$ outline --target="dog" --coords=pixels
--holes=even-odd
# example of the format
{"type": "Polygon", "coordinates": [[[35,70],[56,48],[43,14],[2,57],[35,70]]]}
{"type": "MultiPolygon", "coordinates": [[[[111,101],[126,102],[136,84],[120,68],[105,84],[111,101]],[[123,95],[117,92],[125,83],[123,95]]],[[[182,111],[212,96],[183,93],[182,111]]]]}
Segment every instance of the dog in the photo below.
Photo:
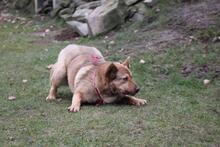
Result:
{"type": "Polygon", "coordinates": [[[92,103],[98,105],[112,103],[124,103],[139,106],[146,104],[146,100],[133,97],[139,90],[139,88],[132,78],[132,74],[129,68],[129,57],[123,63],[106,61],[101,53],[97,48],[93,47],[84,46],[73,44],[67,46],[63,49],[60,52],[56,63],[48,66],[50,70],[50,87],[48,96],[46,98],[47,101],[56,99],[57,88],[61,85],[69,84],[68,85],[70,89],[73,94],[72,103],[68,109],[71,112],[78,112],[82,103],[92,103]]]}

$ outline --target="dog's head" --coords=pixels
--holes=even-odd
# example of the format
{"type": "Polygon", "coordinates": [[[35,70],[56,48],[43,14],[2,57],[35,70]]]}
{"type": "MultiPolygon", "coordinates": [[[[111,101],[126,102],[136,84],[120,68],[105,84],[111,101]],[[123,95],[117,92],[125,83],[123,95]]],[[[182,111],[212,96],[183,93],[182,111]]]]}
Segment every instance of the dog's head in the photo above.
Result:
{"type": "Polygon", "coordinates": [[[127,58],[123,63],[115,62],[113,62],[109,63],[107,68],[105,76],[106,76],[107,82],[111,91],[113,94],[117,94],[122,96],[127,95],[135,95],[139,90],[139,88],[135,82],[133,81],[131,71],[130,73],[129,66],[129,58],[127,58]]]}

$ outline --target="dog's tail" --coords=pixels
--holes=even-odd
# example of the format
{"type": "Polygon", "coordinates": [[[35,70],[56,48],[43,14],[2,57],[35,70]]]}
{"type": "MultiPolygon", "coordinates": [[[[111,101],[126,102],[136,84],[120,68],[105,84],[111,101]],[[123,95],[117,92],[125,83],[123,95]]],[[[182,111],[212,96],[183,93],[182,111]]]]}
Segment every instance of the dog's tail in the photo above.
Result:
{"type": "Polygon", "coordinates": [[[46,67],[49,71],[50,70],[53,68],[54,64],[51,64],[46,67]]]}

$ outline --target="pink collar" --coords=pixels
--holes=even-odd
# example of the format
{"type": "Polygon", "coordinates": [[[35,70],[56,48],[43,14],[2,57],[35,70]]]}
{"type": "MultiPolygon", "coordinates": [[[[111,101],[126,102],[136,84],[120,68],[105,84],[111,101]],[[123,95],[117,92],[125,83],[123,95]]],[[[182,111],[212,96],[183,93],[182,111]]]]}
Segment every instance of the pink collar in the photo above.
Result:
{"type": "Polygon", "coordinates": [[[103,97],[102,97],[100,92],[98,88],[96,86],[96,82],[95,84],[96,78],[96,73],[94,70],[93,73],[91,80],[92,82],[92,84],[95,90],[97,95],[98,95],[99,98],[97,99],[95,103],[96,103],[97,106],[104,104],[104,102],[103,97]]]}
{"type": "MultiPolygon", "coordinates": [[[[97,95],[98,95],[99,98],[97,99],[95,103],[96,103],[97,106],[104,104],[104,101],[99,90],[96,86],[96,82],[95,84],[96,78],[96,73],[97,72],[93,71],[93,74],[91,78],[92,84],[95,90],[97,95]]],[[[94,54],[95,55],[91,55],[90,61],[95,65],[97,65],[103,57],[102,57],[98,55],[94,54]]]]}

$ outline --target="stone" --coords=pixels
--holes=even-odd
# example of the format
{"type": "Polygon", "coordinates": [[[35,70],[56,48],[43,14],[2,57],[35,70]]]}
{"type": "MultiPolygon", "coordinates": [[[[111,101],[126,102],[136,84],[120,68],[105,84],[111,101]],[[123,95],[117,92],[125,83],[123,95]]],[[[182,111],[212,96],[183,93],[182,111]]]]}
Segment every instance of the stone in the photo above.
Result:
{"type": "Polygon", "coordinates": [[[156,0],[144,0],[143,2],[146,6],[151,7],[152,7],[156,4],[156,0]]]}
{"type": "Polygon", "coordinates": [[[8,99],[9,100],[11,101],[16,99],[16,96],[9,96],[8,99]]]}
{"type": "Polygon", "coordinates": [[[138,62],[141,64],[145,64],[145,60],[142,59],[138,62]]]}
{"type": "Polygon", "coordinates": [[[135,13],[131,19],[133,21],[137,21],[142,22],[144,20],[145,16],[143,14],[139,13],[135,13]]]}
{"type": "Polygon", "coordinates": [[[58,5],[64,8],[68,7],[71,3],[71,0],[59,0],[58,5]]]}
{"type": "MultiPolygon", "coordinates": [[[[63,8],[67,8],[67,7],[71,6],[72,2],[71,4],[71,0],[53,0],[53,9],[50,13],[51,17],[53,17],[57,16],[57,15],[63,8]]],[[[72,9],[75,10],[75,9],[76,8],[72,9]]]]}
{"type": "Polygon", "coordinates": [[[50,29],[46,29],[45,32],[45,33],[49,33],[50,31],[50,29]]]}
{"type": "Polygon", "coordinates": [[[86,21],[86,17],[91,13],[92,13],[93,10],[91,9],[77,9],[73,15],[72,16],[73,19],[79,21],[85,22],[86,21]]]}
{"type": "Polygon", "coordinates": [[[132,6],[128,8],[128,18],[130,18],[138,11],[136,7],[132,6]]]}
{"type": "Polygon", "coordinates": [[[59,13],[59,15],[66,14],[72,14],[74,10],[73,10],[70,8],[64,8],[66,9],[62,9],[59,13]]]}
{"type": "Polygon", "coordinates": [[[10,141],[14,141],[14,137],[10,136],[9,139],[10,141]]]}
{"type": "Polygon", "coordinates": [[[133,21],[143,21],[144,19],[147,15],[147,8],[144,3],[140,3],[136,4],[134,7],[133,5],[134,8],[132,9],[136,9],[136,11],[133,15],[131,19],[133,21]]]}
{"type": "Polygon", "coordinates": [[[160,12],[160,8],[156,8],[155,12],[157,13],[160,12]]]}
{"type": "Polygon", "coordinates": [[[67,14],[64,14],[60,15],[60,17],[61,18],[66,21],[70,21],[73,20],[71,16],[72,15],[67,14]]]}
{"type": "Polygon", "coordinates": [[[58,6],[50,12],[50,16],[53,17],[57,16],[59,12],[64,8],[60,6],[58,6]]]}
{"type": "Polygon", "coordinates": [[[86,3],[79,6],[77,9],[95,9],[97,7],[101,6],[101,1],[95,1],[87,3],[86,3]]]}
{"type": "Polygon", "coordinates": [[[115,41],[110,41],[109,43],[110,45],[114,45],[115,43],[115,41]]]}
{"type": "Polygon", "coordinates": [[[204,79],[203,82],[204,85],[206,85],[210,84],[210,80],[206,79],[204,79]]]}
{"type": "Polygon", "coordinates": [[[125,4],[128,6],[132,5],[141,0],[124,0],[125,4]]]}
{"type": "Polygon", "coordinates": [[[145,4],[141,2],[135,5],[135,6],[137,9],[138,13],[145,14],[147,14],[147,8],[145,4]]]}
{"type": "Polygon", "coordinates": [[[27,79],[23,79],[22,82],[23,83],[27,83],[29,81],[27,79]]]}
{"type": "Polygon", "coordinates": [[[75,30],[73,31],[75,31],[81,36],[87,36],[89,33],[89,31],[87,23],[84,23],[76,21],[69,21],[65,22],[72,28],[75,30]]]}
{"type": "Polygon", "coordinates": [[[67,20],[71,20],[72,18],[72,14],[74,10],[70,8],[66,8],[64,9],[59,12],[59,17],[61,17],[63,19],[67,21],[67,20]]]}
{"type": "Polygon", "coordinates": [[[96,35],[108,32],[109,31],[119,25],[125,22],[125,18],[127,15],[127,7],[123,1],[119,0],[113,0],[109,1],[105,0],[106,1],[102,1],[102,5],[101,6],[96,8],[93,12],[86,17],[89,28],[91,35],[95,36],[96,35]]]}
{"type": "Polygon", "coordinates": [[[67,18],[68,18],[72,17],[72,12],[73,14],[76,8],[76,4],[75,3],[71,3],[68,8],[62,8],[64,7],[60,5],[56,6],[56,8],[51,11],[50,15],[51,17],[55,17],[55,16],[59,15],[59,17],[64,18],[62,17],[67,18]],[[71,15],[71,16],[67,16],[67,14],[71,15]],[[66,13],[67,12],[69,13],[66,13]]]}
{"type": "Polygon", "coordinates": [[[220,36],[216,37],[215,36],[212,40],[212,42],[217,43],[215,42],[220,42],[220,36]]]}

